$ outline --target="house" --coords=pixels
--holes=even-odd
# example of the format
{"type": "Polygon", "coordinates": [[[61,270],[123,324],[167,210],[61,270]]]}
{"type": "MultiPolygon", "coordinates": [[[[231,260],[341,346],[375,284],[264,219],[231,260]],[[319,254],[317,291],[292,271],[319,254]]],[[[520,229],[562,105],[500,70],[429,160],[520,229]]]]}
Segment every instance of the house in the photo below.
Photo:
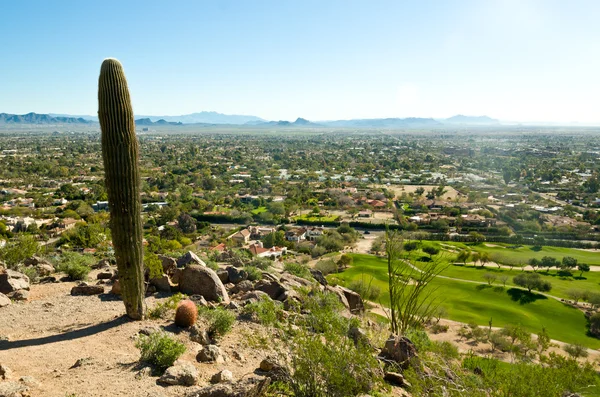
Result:
{"type": "Polygon", "coordinates": [[[287,253],[287,247],[280,247],[264,248],[260,242],[249,246],[249,250],[252,255],[257,257],[264,258],[276,259],[281,257],[287,253]]]}
{"type": "Polygon", "coordinates": [[[358,217],[361,218],[369,218],[373,217],[373,212],[370,210],[363,210],[358,213],[358,217]]]}
{"type": "Polygon", "coordinates": [[[210,248],[211,252],[212,251],[224,252],[226,249],[226,245],[223,243],[220,244],[214,247],[210,248]]]}
{"type": "Polygon", "coordinates": [[[250,233],[250,238],[253,239],[261,239],[267,235],[275,232],[276,230],[275,228],[271,227],[266,227],[254,226],[256,227],[251,227],[249,228],[251,235],[250,233]]]}
{"type": "Polygon", "coordinates": [[[251,234],[250,230],[246,229],[243,229],[230,236],[230,239],[241,245],[247,244],[249,242],[251,234]]]}
{"type": "Polygon", "coordinates": [[[306,232],[306,239],[310,241],[315,241],[320,237],[322,236],[324,231],[324,227],[309,227],[306,232]]]}
{"type": "Polygon", "coordinates": [[[297,242],[303,241],[306,240],[306,229],[304,228],[300,228],[296,229],[293,229],[286,232],[285,236],[288,241],[297,242]]]}
{"type": "Polygon", "coordinates": [[[103,210],[108,210],[108,201],[97,201],[96,203],[92,205],[93,210],[97,212],[103,210]]]}

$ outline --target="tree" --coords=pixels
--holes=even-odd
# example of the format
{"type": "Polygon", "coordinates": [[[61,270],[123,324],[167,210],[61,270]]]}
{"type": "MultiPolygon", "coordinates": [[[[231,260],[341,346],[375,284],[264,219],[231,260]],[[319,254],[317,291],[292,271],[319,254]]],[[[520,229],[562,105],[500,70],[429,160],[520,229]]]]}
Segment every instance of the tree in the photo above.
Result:
{"type": "Polygon", "coordinates": [[[337,263],[338,268],[341,269],[345,269],[351,265],[352,265],[353,261],[353,258],[350,256],[346,254],[343,254],[340,258],[337,263]]]}
{"type": "Polygon", "coordinates": [[[14,268],[26,259],[36,254],[39,247],[37,242],[33,236],[27,235],[19,235],[16,239],[9,242],[0,250],[0,257],[6,264],[10,268],[14,268]]]}
{"type": "Polygon", "coordinates": [[[571,288],[573,289],[569,289],[565,292],[567,296],[573,300],[574,300],[576,304],[586,295],[585,291],[583,291],[579,289],[571,288]]]}
{"type": "Polygon", "coordinates": [[[476,264],[480,259],[480,253],[477,251],[476,251],[471,254],[471,260],[473,261],[473,265],[477,265],[476,264]]]}
{"type": "Polygon", "coordinates": [[[537,250],[541,250],[543,246],[545,243],[545,238],[542,236],[535,236],[534,239],[534,248],[537,250]]]}
{"type": "Polygon", "coordinates": [[[540,266],[548,269],[548,270],[553,267],[559,267],[561,263],[560,261],[553,257],[547,256],[543,256],[540,262],[540,266]]]}
{"type": "Polygon", "coordinates": [[[578,266],[578,270],[580,271],[580,275],[579,277],[581,278],[583,274],[583,272],[589,272],[590,270],[590,266],[587,264],[583,263],[579,263],[578,266]]]}
{"type": "Polygon", "coordinates": [[[488,284],[489,285],[493,284],[496,281],[497,277],[495,274],[491,273],[485,273],[483,276],[483,278],[488,284]]]}
{"type": "Polygon", "coordinates": [[[433,256],[438,254],[440,250],[436,247],[432,246],[426,246],[422,248],[423,252],[427,253],[429,256],[431,260],[433,256]]]}
{"type": "Polygon", "coordinates": [[[485,241],[485,236],[482,234],[474,231],[470,231],[472,232],[469,232],[469,236],[472,242],[478,244],[484,241],[485,241]]]}
{"type": "Polygon", "coordinates": [[[534,289],[542,292],[546,292],[550,291],[552,287],[550,282],[542,280],[541,276],[536,273],[522,273],[518,275],[513,278],[513,283],[518,286],[526,288],[530,292],[534,289]]]}
{"type": "Polygon", "coordinates": [[[532,268],[534,271],[535,273],[536,269],[540,266],[540,261],[536,258],[531,258],[528,262],[528,263],[532,268]]]}
{"type": "Polygon", "coordinates": [[[577,267],[578,263],[577,259],[574,258],[569,256],[566,256],[562,258],[562,264],[561,268],[569,271],[577,267]]]}
{"type": "Polygon", "coordinates": [[[490,263],[490,255],[489,253],[484,251],[485,252],[481,252],[480,255],[479,261],[480,261],[482,267],[484,267],[489,261],[490,263]]]}
{"type": "Polygon", "coordinates": [[[466,262],[468,261],[471,256],[471,252],[468,250],[461,250],[458,254],[456,260],[463,263],[466,267],[466,262]]]}
{"type": "Polygon", "coordinates": [[[423,187],[419,186],[419,187],[415,189],[415,193],[418,197],[422,196],[425,191],[425,189],[423,187]]]}
{"type": "Polygon", "coordinates": [[[499,278],[500,281],[503,285],[505,288],[507,281],[508,283],[509,277],[510,276],[505,275],[501,275],[499,278]]]}

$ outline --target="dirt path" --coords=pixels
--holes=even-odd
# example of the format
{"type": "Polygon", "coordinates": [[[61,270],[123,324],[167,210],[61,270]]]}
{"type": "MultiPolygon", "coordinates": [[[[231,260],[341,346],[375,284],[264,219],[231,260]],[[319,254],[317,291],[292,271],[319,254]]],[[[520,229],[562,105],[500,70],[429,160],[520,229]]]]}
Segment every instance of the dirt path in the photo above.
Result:
{"type": "MultiPolygon", "coordinates": [[[[139,330],[145,327],[166,327],[173,332],[172,322],[161,320],[133,322],[123,317],[124,309],[122,302],[109,295],[91,296],[70,296],[70,290],[74,283],[31,285],[31,302],[13,304],[0,310],[0,362],[12,369],[14,381],[23,376],[33,376],[40,384],[31,390],[31,396],[62,397],[72,394],[89,397],[122,396],[147,397],[183,396],[185,388],[180,386],[164,387],[156,383],[158,378],[145,375],[136,377],[140,369],[138,364],[139,352],[135,347],[135,340],[139,330]],[[83,359],[84,365],[73,368],[78,359],[83,359]]],[[[201,346],[190,341],[183,331],[175,337],[186,344],[187,350],[181,358],[193,363],[200,371],[200,385],[207,384],[212,375],[223,369],[231,370],[236,380],[255,370],[262,358],[260,351],[245,347],[244,336],[248,332],[254,332],[253,324],[237,323],[232,331],[219,344],[223,352],[231,358],[223,364],[202,364],[196,362],[195,357],[201,346]],[[232,358],[234,350],[242,353],[246,358],[245,363],[232,358]]],[[[155,298],[148,298],[147,303],[151,308],[155,303],[155,298]]]]}

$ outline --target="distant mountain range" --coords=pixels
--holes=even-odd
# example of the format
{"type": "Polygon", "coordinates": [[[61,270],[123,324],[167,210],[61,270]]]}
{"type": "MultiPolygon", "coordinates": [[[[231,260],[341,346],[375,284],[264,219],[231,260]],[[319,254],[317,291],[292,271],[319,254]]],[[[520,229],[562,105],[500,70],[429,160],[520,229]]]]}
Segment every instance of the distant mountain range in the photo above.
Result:
{"type": "MultiPolygon", "coordinates": [[[[421,118],[383,118],[318,121],[314,122],[303,118],[297,118],[294,122],[286,121],[268,121],[256,116],[236,115],[228,115],[215,112],[201,112],[178,116],[140,116],[136,121],[137,126],[177,126],[187,124],[193,124],[206,126],[215,125],[240,125],[262,127],[300,127],[369,128],[410,128],[431,127],[447,125],[496,125],[500,122],[487,116],[470,116],[458,115],[445,119],[421,118]]],[[[99,122],[96,116],[57,114],[44,114],[30,113],[23,115],[0,113],[0,125],[5,124],[93,124],[99,122]]]]}

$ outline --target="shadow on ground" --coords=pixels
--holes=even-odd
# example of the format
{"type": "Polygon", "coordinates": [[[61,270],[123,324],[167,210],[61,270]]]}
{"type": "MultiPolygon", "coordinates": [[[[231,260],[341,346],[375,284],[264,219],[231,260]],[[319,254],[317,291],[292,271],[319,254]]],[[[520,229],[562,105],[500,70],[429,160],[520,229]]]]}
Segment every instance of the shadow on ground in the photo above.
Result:
{"type": "Polygon", "coordinates": [[[10,341],[0,341],[0,350],[7,350],[34,346],[38,346],[52,343],[68,341],[97,334],[126,323],[130,320],[124,315],[113,320],[77,329],[54,335],[38,338],[24,340],[10,341]]]}
{"type": "Polygon", "coordinates": [[[515,288],[510,288],[512,289],[507,290],[508,295],[510,296],[512,300],[518,302],[522,305],[534,302],[538,300],[548,299],[546,296],[539,294],[519,289],[515,288]]]}

